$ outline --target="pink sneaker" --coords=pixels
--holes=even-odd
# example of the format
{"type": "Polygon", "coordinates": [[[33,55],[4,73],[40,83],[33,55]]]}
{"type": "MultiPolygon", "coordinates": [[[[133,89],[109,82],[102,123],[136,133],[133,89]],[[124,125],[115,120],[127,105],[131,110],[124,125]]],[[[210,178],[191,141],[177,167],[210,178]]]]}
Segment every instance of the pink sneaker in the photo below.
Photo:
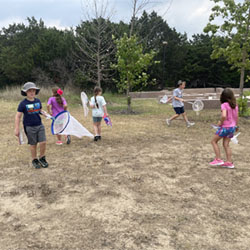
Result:
{"type": "Polygon", "coordinates": [[[64,143],[62,141],[58,141],[57,140],[56,145],[62,145],[64,143]]]}
{"type": "Polygon", "coordinates": [[[225,163],[221,165],[221,167],[230,168],[230,169],[234,168],[234,167],[233,163],[229,162],[223,162],[225,163]]]}
{"type": "Polygon", "coordinates": [[[209,163],[211,166],[220,166],[224,164],[224,161],[220,159],[214,159],[213,161],[209,163]]]}

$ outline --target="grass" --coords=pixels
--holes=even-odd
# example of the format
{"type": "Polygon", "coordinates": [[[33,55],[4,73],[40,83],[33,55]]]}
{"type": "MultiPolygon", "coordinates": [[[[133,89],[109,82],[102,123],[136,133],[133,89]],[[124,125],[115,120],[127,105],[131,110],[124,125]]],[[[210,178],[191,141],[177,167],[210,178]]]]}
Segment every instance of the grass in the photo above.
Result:
{"type": "MultiPolygon", "coordinates": [[[[196,122],[196,126],[187,129],[182,119],[175,121],[171,127],[166,126],[165,119],[174,113],[170,105],[158,104],[157,99],[135,99],[131,101],[135,115],[125,115],[118,112],[126,108],[126,96],[104,93],[113,124],[112,128],[102,125],[103,137],[99,143],[95,143],[89,138],[72,138],[72,144],[59,146],[55,145],[56,138],[51,135],[50,128],[51,121],[43,118],[47,137],[47,147],[46,156],[50,165],[48,169],[32,169],[29,149],[27,145],[19,146],[14,135],[14,118],[17,106],[21,99],[20,89],[16,88],[16,97],[2,92],[0,98],[0,133],[1,139],[0,150],[1,154],[0,171],[2,178],[0,184],[0,228],[1,234],[0,249],[40,249],[74,249],[97,250],[124,249],[145,250],[178,249],[182,250],[200,249],[204,250],[219,249],[248,249],[250,244],[249,217],[250,196],[249,167],[247,150],[250,146],[249,130],[250,120],[240,118],[240,127],[242,134],[239,139],[239,145],[232,145],[236,170],[210,168],[207,163],[214,157],[210,141],[214,132],[209,125],[218,121],[220,110],[205,110],[198,116],[192,111],[188,111],[188,117],[196,122]]],[[[84,118],[79,94],[69,90],[64,93],[69,105],[70,113],[90,131],[94,132],[91,117],[84,118]]],[[[45,103],[50,95],[50,90],[42,89],[38,97],[45,103]]]]}

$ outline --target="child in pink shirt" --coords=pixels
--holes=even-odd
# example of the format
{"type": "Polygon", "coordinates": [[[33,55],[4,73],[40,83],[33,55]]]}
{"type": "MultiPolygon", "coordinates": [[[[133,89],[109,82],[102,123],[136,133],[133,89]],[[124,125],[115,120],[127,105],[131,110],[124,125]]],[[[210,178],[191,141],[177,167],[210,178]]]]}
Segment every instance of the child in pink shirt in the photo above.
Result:
{"type": "Polygon", "coordinates": [[[230,147],[229,146],[230,141],[233,136],[235,131],[238,131],[238,108],[234,94],[232,90],[228,88],[226,88],[222,93],[220,97],[221,107],[221,118],[218,124],[219,127],[214,136],[211,142],[215,153],[216,157],[210,164],[212,166],[220,166],[230,168],[234,168],[234,166],[232,162],[232,152],[230,147]],[[226,155],[227,160],[225,162],[221,159],[220,150],[218,146],[218,141],[223,138],[223,145],[226,155]]]}
{"type": "MultiPolygon", "coordinates": [[[[67,103],[64,97],[62,97],[63,92],[60,88],[56,87],[55,86],[52,90],[53,96],[49,98],[47,105],[47,109],[50,115],[51,115],[54,117],[61,112],[65,110],[67,110],[67,103]]],[[[62,145],[63,143],[61,139],[61,135],[57,134],[59,135],[56,135],[58,140],[57,140],[56,144],[58,145],[62,145]]],[[[71,140],[70,135],[68,135],[67,134],[66,139],[67,144],[70,144],[71,140]]]]}

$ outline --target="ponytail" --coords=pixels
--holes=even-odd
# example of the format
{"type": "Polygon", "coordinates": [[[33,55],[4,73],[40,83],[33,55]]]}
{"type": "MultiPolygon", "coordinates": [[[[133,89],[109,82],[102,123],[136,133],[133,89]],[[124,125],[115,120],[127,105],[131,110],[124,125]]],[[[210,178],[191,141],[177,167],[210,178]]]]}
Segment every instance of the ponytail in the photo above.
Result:
{"type": "Polygon", "coordinates": [[[94,94],[95,104],[98,109],[99,109],[99,105],[97,101],[96,97],[101,91],[102,93],[102,89],[100,87],[96,86],[94,89],[94,94]]]}
{"type": "Polygon", "coordinates": [[[63,106],[63,101],[61,95],[63,92],[60,88],[56,87],[52,88],[53,95],[56,99],[57,103],[62,106],[63,106]]]}

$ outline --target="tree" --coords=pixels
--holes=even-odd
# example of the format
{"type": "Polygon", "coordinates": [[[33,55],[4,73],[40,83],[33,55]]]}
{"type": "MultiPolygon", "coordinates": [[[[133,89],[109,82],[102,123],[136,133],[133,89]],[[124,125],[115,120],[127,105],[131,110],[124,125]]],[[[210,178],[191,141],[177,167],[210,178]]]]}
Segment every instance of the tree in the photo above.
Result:
{"type": "Polygon", "coordinates": [[[76,29],[76,43],[80,52],[75,54],[79,62],[79,68],[82,72],[84,74],[88,76],[89,80],[100,87],[101,87],[101,82],[105,81],[109,81],[111,79],[110,72],[111,70],[110,65],[110,61],[115,52],[115,47],[112,38],[112,34],[113,32],[110,20],[109,19],[111,16],[111,10],[108,14],[108,1],[93,0],[91,4],[89,0],[85,0],[88,11],[85,10],[86,16],[86,21],[83,21],[76,29]]]}
{"type": "Polygon", "coordinates": [[[212,10],[213,13],[210,16],[209,21],[210,21],[204,29],[204,32],[212,32],[213,38],[213,51],[211,57],[214,58],[225,57],[229,64],[231,64],[233,68],[237,68],[241,72],[240,79],[240,95],[242,96],[243,92],[245,77],[245,71],[250,69],[250,0],[246,0],[242,3],[236,4],[234,0],[212,0],[216,3],[221,3],[221,5],[215,5],[212,10]],[[222,17],[225,22],[221,25],[212,24],[216,17],[222,17]],[[218,31],[222,34],[225,40],[225,44],[221,44],[221,40],[218,35],[218,31]]]}
{"type": "Polygon", "coordinates": [[[116,40],[117,50],[117,55],[116,53],[117,60],[117,64],[112,66],[119,71],[120,79],[117,83],[118,88],[120,92],[126,90],[127,97],[128,103],[128,112],[131,112],[131,99],[129,93],[133,87],[142,84],[147,84],[148,74],[145,72],[150,65],[154,63],[153,59],[156,54],[155,50],[148,53],[143,53],[143,48],[141,44],[138,44],[138,40],[136,36],[128,37],[129,36],[125,33],[122,39],[116,40]]]}

